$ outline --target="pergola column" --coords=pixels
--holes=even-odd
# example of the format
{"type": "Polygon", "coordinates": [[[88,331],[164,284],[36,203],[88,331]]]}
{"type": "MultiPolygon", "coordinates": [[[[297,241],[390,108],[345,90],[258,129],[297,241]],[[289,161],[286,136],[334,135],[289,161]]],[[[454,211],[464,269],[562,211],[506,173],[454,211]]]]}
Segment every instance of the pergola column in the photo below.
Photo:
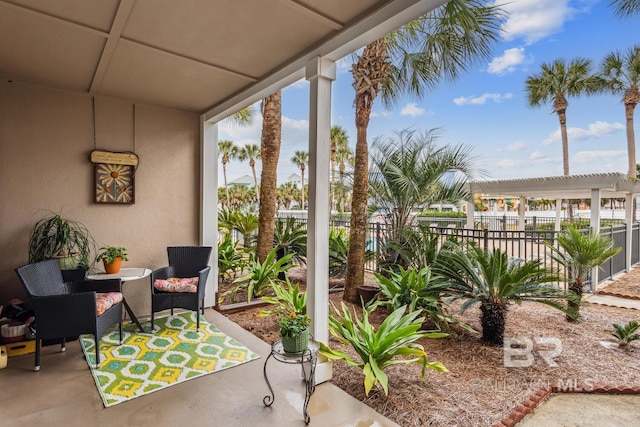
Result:
{"type": "MultiPolygon", "coordinates": [[[[316,340],[328,344],[329,338],[328,324],[329,290],[329,263],[330,189],[330,139],[331,117],[331,86],[336,77],[336,67],[335,62],[317,56],[306,64],[306,79],[310,81],[309,144],[309,195],[307,259],[307,310],[312,320],[311,332],[316,340]]],[[[315,373],[317,383],[329,380],[331,376],[331,363],[320,358],[315,373]]]]}
{"type": "Polygon", "coordinates": [[[556,199],[555,205],[556,209],[556,214],[554,231],[559,232],[561,228],[561,217],[562,199],[556,199]]]}
{"type": "Polygon", "coordinates": [[[212,246],[212,251],[210,260],[211,272],[208,277],[205,292],[205,307],[215,306],[218,288],[218,262],[218,247],[217,243],[218,221],[217,207],[218,201],[218,127],[217,123],[206,122],[201,116],[200,122],[201,144],[200,161],[201,165],[200,190],[201,207],[200,214],[200,243],[204,246],[212,246]]]}
{"type": "MultiPolygon", "coordinates": [[[[591,190],[591,210],[590,225],[592,232],[596,234],[600,232],[601,202],[601,196],[600,189],[596,188],[591,190]]],[[[597,291],[599,267],[597,267],[592,269],[591,273],[592,293],[594,293],[597,291]]]]}
{"type": "Polygon", "coordinates": [[[632,265],[632,259],[633,237],[632,233],[633,231],[633,207],[634,195],[631,193],[625,193],[625,223],[626,227],[625,248],[625,271],[630,273],[632,265]]]}

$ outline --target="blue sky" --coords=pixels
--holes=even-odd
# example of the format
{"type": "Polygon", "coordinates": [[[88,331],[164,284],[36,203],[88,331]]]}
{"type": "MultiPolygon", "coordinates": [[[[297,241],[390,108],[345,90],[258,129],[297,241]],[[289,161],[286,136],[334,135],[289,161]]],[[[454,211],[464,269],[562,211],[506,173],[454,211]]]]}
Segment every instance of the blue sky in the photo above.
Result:
{"type": "MultiPolygon", "coordinates": [[[[380,100],[375,101],[368,132],[370,142],[377,136],[392,136],[394,131],[410,128],[420,131],[439,128],[438,144],[463,144],[472,147],[478,166],[490,171],[486,179],[504,179],[562,175],[562,157],[558,118],[549,105],[533,108],[527,106],[525,84],[527,77],[540,71],[541,64],[558,58],[571,59],[578,57],[590,58],[597,67],[606,54],[616,50],[625,51],[635,44],[640,44],[640,17],[617,19],[608,5],[609,0],[512,0],[503,7],[510,14],[503,26],[503,40],[494,47],[492,59],[479,63],[454,83],[442,82],[422,99],[400,99],[392,109],[386,111],[380,100]]],[[[570,98],[567,112],[570,174],[582,174],[608,172],[627,172],[627,160],[624,109],[621,99],[607,94],[592,97],[570,98]]],[[[279,183],[285,182],[290,175],[299,172],[290,160],[296,150],[308,151],[308,82],[301,81],[283,89],[283,122],[281,154],[278,169],[279,183]]],[[[332,124],[345,127],[351,146],[355,147],[355,136],[352,77],[349,71],[352,59],[348,56],[338,63],[337,78],[333,85],[332,124]]],[[[260,144],[261,116],[257,114],[252,126],[244,128],[222,122],[220,126],[219,139],[231,139],[236,145],[260,144]]],[[[228,164],[228,181],[251,173],[248,163],[235,160],[228,164]]],[[[635,129],[637,135],[640,120],[637,113],[635,129]]],[[[222,171],[220,167],[219,181],[222,186],[222,171]]]]}

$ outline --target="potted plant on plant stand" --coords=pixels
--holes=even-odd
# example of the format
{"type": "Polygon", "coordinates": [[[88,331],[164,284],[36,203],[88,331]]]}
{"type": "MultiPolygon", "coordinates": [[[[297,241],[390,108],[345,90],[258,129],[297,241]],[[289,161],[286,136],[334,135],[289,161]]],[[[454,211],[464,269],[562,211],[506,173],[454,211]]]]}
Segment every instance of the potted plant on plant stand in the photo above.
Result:
{"type": "Polygon", "coordinates": [[[108,274],[117,274],[120,270],[122,261],[128,261],[127,250],[125,247],[108,246],[104,246],[100,248],[100,251],[96,258],[96,261],[102,260],[104,265],[105,271],[108,274]]]}
{"type": "Polygon", "coordinates": [[[64,218],[58,214],[52,214],[41,219],[34,225],[29,242],[29,264],[53,258],[59,258],[61,270],[75,269],[80,266],[88,269],[91,252],[95,247],[95,241],[86,226],[80,222],[64,218]]]}
{"type": "Polygon", "coordinates": [[[270,310],[264,310],[258,313],[262,317],[274,314],[279,316],[277,321],[280,326],[280,335],[285,353],[293,355],[300,354],[307,348],[309,340],[309,326],[311,322],[310,318],[306,313],[306,292],[300,292],[299,285],[293,285],[288,282],[283,283],[277,282],[272,285],[276,297],[261,297],[260,299],[266,302],[277,305],[277,308],[270,310]]]}

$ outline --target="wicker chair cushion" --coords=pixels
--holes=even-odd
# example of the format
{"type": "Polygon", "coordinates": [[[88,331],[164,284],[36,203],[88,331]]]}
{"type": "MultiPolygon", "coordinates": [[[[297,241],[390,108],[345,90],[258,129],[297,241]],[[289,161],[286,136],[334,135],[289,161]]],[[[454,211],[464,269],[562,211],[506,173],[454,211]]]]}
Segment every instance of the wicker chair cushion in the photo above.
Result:
{"type": "Polygon", "coordinates": [[[197,277],[190,278],[169,278],[165,280],[163,279],[155,279],[154,286],[157,290],[167,292],[176,292],[197,293],[198,287],[197,289],[199,278],[197,277]]]}
{"type": "Polygon", "coordinates": [[[101,315],[114,305],[118,303],[123,301],[123,297],[122,293],[118,292],[110,292],[106,293],[96,293],[96,312],[97,316],[101,315]]]}

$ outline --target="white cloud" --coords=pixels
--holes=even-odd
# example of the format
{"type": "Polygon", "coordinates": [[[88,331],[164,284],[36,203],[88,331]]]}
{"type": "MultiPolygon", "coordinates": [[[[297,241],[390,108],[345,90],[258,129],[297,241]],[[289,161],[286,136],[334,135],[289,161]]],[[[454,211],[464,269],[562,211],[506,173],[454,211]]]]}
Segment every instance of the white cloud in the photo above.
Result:
{"type": "Polygon", "coordinates": [[[425,109],[418,107],[416,103],[410,103],[406,105],[405,105],[400,112],[401,115],[415,117],[423,115],[426,111],[425,109]]]}
{"type": "Polygon", "coordinates": [[[382,111],[378,112],[372,111],[370,115],[370,117],[388,117],[392,114],[388,111],[382,111]]]}
{"type": "Polygon", "coordinates": [[[454,98],[453,102],[457,105],[484,105],[488,100],[492,100],[496,103],[502,102],[504,100],[513,98],[511,93],[505,93],[504,95],[495,93],[486,93],[478,97],[466,97],[462,96],[457,98],[454,98]]]}
{"type": "Polygon", "coordinates": [[[509,144],[506,149],[508,151],[519,151],[526,147],[526,143],[523,141],[516,141],[516,142],[509,144]]]}
{"type": "Polygon", "coordinates": [[[537,160],[542,159],[546,157],[546,155],[539,151],[535,151],[533,152],[532,152],[529,158],[531,160],[537,160]]]}
{"type": "Polygon", "coordinates": [[[283,130],[286,128],[307,130],[308,132],[309,122],[309,121],[304,119],[298,120],[292,119],[288,117],[284,116],[282,116],[282,124],[283,130]]]}
{"type": "Polygon", "coordinates": [[[588,10],[593,3],[593,0],[521,0],[509,2],[498,0],[494,3],[499,5],[508,13],[508,17],[502,26],[503,37],[507,40],[523,38],[527,44],[531,44],[545,37],[561,31],[565,22],[572,19],[576,14],[588,10]]]}
{"type": "Polygon", "coordinates": [[[513,48],[505,50],[502,56],[494,58],[489,64],[487,71],[491,74],[502,74],[515,71],[517,65],[525,63],[525,56],[524,54],[525,50],[522,46],[518,48],[513,48]]]}
{"type": "Polygon", "coordinates": [[[622,158],[626,161],[627,152],[624,150],[592,150],[590,151],[581,151],[575,154],[572,160],[576,164],[602,163],[602,162],[607,163],[609,159],[613,159],[618,160],[622,158]]]}
{"type": "MultiPolygon", "coordinates": [[[[588,129],[585,129],[574,127],[567,128],[567,134],[569,143],[572,143],[590,138],[598,138],[604,136],[606,136],[625,129],[624,125],[620,123],[610,123],[602,121],[597,121],[588,125],[588,129]]],[[[561,138],[560,129],[559,129],[549,134],[547,138],[542,141],[542,145],[547,146],[552,144],[561,143],[561,138]]]]}

